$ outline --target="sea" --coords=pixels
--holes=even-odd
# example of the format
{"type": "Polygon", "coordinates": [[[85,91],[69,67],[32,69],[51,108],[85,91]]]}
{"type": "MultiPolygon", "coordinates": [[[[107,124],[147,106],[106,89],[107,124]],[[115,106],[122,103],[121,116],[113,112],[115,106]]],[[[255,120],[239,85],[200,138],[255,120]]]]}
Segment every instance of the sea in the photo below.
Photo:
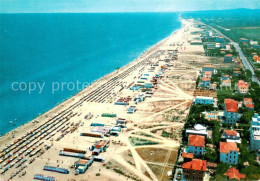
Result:
{"type": "Polygon", "coordinates": [[[168,36],[181,27],[178,13],[54,13],[50,14],[46,13],[42,14],[0,14],[0,136],[28,122],[69,98],[94,81],[137,58],[152,46],[168,36]]]}

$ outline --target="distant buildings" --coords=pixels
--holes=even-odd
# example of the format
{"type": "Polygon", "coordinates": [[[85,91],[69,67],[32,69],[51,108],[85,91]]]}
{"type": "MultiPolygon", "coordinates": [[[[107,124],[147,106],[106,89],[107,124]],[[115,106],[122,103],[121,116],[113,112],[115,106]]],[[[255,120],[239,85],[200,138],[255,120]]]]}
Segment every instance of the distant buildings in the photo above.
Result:
{"type": "Polygon", "coordinates": [[[229,180],[235,180],[240,181],[241,177],[243,179],[247,177],[245,176],[247,175],[239,173],[239,170],[235,169],[237,168],[232,167],[231,168],[230,167],[226,173],[226,177],[227,176],[229,180]]]}
{"type": "Polygon", "coordinates": [[[249,128],[250,134],[250,149],[255,151],[260,150],[260,117],[256,112],[252,118],[250,129],[249,128]]]}
{"type": "Polygon", "coordinates": [[[205,172],[207,168],[207,162],[206,160],[194,159],[192,161],[183,163],[182,165],[183,171],[184,179],[189,180],[203,180],[205,173],[205,172]]]}
{"type": "Polygon", "coordinates": [[[238,92],[242,94],[246,94],[247,93],[249,88],[249,84],[247,83],[243,80],[239,80],[237,85],[238,91],[238,92]]]}
{"type": "Polygon", "coordinates": [[[205,150],[205,137],[203,136],[198,135],[194,135],[190,134],[189,136],[189,140],[187,152],[189,153],[193,153],[195,156],[202,155],[204,154],[205,150]]]}
{"type": "Polygon", "coordinates": [[[223,119],[224,123],[231,124],[235,124],[238,120],[239,119],[238,116],[238,105],[237,101],[236,101],[232,99],[225,99],[224,102],[225,106],[224,107],[224,117],[223,119]]]}
{"type": "Polygon", "coordinates": [[[231,87],[231,80],[229,79],[225,80],[222,80],[221,85],[221,87],[231,87]]]}
{"type": "Polygon", "coordinates": [[[223,43],[225,42],[225,38],[220,36],[218,37],[216,37],[216,42],[223,43]]]}
{"type": "Polygon", "coordinates": [[[198,96],[197,95],[194,101],[195,104],[206,104],[213,105],[214,104],[214,100],[213,97],[198,96]]]}
{"type": "Polygon", "coordinates": [[[225,139],[226,139],[227,142],[230,142],[241,143],[240,137],[239,133],[235,130],[224,130],[223,136],[221,136],[225,139]]]}
{"type": "Polygon", "coordinates": [[[238,162],[238,156],[239,148],[237,147],[237,143],[231,142],[220,142],[220,161],[223,162],[230,164],[235,164],[235,166],[238,162]]]}
{"type": "Polygon", "coordinates": [[[240,38],[239,43],[249,43],[249,40],[245,38],[240,38]]]}
{"type": "Polygon", "coordinates": [[[215,72],[215,66],[211,65],[204,65],[202,68],[202,76],[203,74],[203,73],[207,71],[211,71],[213,75],[215,72]]]}
{"type": "Polygon", "coordinates": [[[224,56],[224,63],[232,63],[233,57],[233,55],[232,54],[228,54],[224,56]]]}

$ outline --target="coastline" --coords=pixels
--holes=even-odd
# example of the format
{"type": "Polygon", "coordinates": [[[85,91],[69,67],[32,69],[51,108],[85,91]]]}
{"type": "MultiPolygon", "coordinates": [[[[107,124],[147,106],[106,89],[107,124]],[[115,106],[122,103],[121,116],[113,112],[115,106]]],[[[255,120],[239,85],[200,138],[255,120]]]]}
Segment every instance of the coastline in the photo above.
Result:
{"type": "Polygon", "coordinates": [[[53,112],[60,112],[62,111],[77,101],[74,100],[80,96],[85,96],[91,89],[95,89],[96,88],[106,81],[110,78],[118,74],[119,74],[132,65],[139,62],[142,59],[149,56],[154,51],[173,36],[179,32],[183,29],[183,21],[181,17],[179,17],[179,21],[181,22],[181,26],[180,28],[173,31],[165,38],[164,38],[155,44],[146,49],[143,53],[136,58],[117,70],[115,70],[105,75],[98,79],[93,81],[89,86],[69,97],[63,100],[61,101],[63,102],[58,103],[53,107],[42,113],[31,120],[15,128],[0,136],[0,149],[3,147],[2,142],[6,142],[9,138],[10,140],[13,133],[15,134],[19,132],[24,130],[31,129],[36,126],[41,124],[45,122],[43,121],[38,121],[40,119],[49,117],[48,114],[53,114],[53,112]],[[39,122],[35,125],[35,120],[39,122]],[[62,106],[66,105],[66,107],[62,106]]]}
{"type": "Polygon", "coordinates": [[[167,173],[171,172],[176,159],[181,141],[181,133],[192,102],[196,79],[199,68],[191,63],[192,59],[202,63],[201,56],[204,50],[201,45],[190,45],[189,40],[195,38],[191,32],[197,30],[191,21],[183,20],[181,28],[174,31],[168,36],[152,46],[144,53],[118,70],[112,72],[94,82],[93,84],[36,118],[39,122],[35,123],[35,119],[23,126],[18,128],[13,139],[10,134],[1,140],[1,147],[6,149],[1,150],[2,166],[0,178],[4,180],[13,179],[31,180],[38,174],[53,177],[58,180],[80,180],[84,179],[91,180],[112,180],[116,178],[126,181],[130,178],[137,180],[154,180],[169,179],[170,177],[167,173]],[[105,159],[104,163],[95,162],[83,173],[76,175],[77,169],[72,167],[79,158],[62,155],[60,151],[67,149],[75,149],[85,151],[84,158],[91,159],[93,152],[89,148],[101,140],[109,142],[108,149],[99,155],[105,159]],[[67,175],[42,170],[46,166],[64,168],[70,171],[67,175]],[[129,89],[139,85],[147,75],[147,83],[153,85],[147,95],[145,87],[138,90],[129,89]],[[123,127],[115,136],[113,131],[118,125],[118,120],[125,120],[123,127]],[[145,99],[140,102],[136,102],[135,97],[145,95],[145,99]],[[133,106],[137,109],[130,115],[128,109],[133,106]],[[85,134],[101,134],[101,137],[93,137],[85,134]],[[116,104],[128,99],[127,104],[116,104]],[[89,113],[93,114],[91,118],[86,118],[89,113]],[[108,133],[99,130],[109,129],[108,133]],[[125,174],[118,174],[117,170],[125,174]],[[160,156],[154,158],[154,154],[160,156]],[[13,155],[10,160],[9,155],[13,155]],[[156,171],[162,169],[160,173],[156,171]],[[99,124],[104,126],[95,126],[99,124]]]}

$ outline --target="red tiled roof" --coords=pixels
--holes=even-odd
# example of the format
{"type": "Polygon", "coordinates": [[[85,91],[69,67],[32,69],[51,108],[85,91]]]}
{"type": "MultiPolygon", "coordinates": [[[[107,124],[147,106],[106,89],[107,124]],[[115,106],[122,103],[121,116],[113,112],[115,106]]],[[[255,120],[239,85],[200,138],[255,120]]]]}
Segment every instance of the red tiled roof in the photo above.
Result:
{"type": "Polygon", "coordinates": [[[254,105],[252,104],[246,104],[244,105],[248,108],[254,108],[254,105]]]}
{"type": "Polygon", "coordinates": [[[226,171],[226,175],[229,177],[230,181],[231,179],[235,179],[239,181],[240,181],[241,178],[245,178],[247,176],[244,174],[239,173],[239,170],[235,169],[237,168],[230,167],[232,168],[229,168],[227,172],[226,171]]]}
{"type": "Polygon", "coordinates": [[[204,67],[210,67],[215,68],[215,66],[209,64],[207,65],[202,66],[204,67]]]}
{"type": "Polygon", "coordinates": [[[203,81],[210,81],[212,79],[203,77],[202,80],[203,81]]]}
{"type": "Polygon", "coordinates": [[[224,131],[226,134],[227,135],[233,136],[237,136],[237,131],[235,130],[224,130],[224,131]]]}
{"type": "Polygon", "coordinates": [[[237,87],[248,87],[249,85],[243,80],[239,80],[237,85],[239,86],[237,87]]]}
{"type": "Polygon", "coordinates": [[[241,69],[236,67],[234,68],[232,69],[234,70],[239,70],[241,69]]]}
{"type": "Polygon", "coordinates": [[[233,73],[241,74],[241,71],[233,71],[233,73]]]}
{"type": "Polygon", "coordinates": [[[225,57],[233,57],[233,55],[232,54],[229,54],[225,55],[225,57]]]}
{"type": "Polygon", "coordinates": [[[191,158],[192,159],[193,158],[193,154],[191,153],[189,153],[183,152],[182,155],[183,158],[191,158]]]}
{"type": "Polygon", "coordinates": [[[205,145],[205,137],[204,136],[194,135],[190,134],[189,137],[189,146],[204,147],[205,145]]]}
{"type": "Polygon", "coordinates": [[[237,101],[236,101],[232,99],[225,99],[224,101],[226,109],[228,112],[237,112],[238,110],[238,105],[237,101]]]}
{"type": "Polygon", "coordinates": [[[222,82],[227,83],[231,83],[231,80],[229,79],[225,80],[222,80],[222,82]]]}
{"type": "Polygon", "coordinates": [[[244,102],[253,102],[252,98],[244,98],[244,102]]]}
{"type": "Polygon", "coordinates": [[[206,169],[207,165],[206,167],[207,162],[206,160],[194,159],[192,161],[188,162],[182,164],[182,168],[184,169],[188,169],[200,171],[206,171],[206,169]]]}
{"type": "Polygon", "coordinates": [[[229,153],[231,151],[239,151],[239,148],[237,147],[237,143],[231,142],[220,142],[220,152],[223,153],[229,153]]]}
{"type": "Polygon", "coordinates": [[[213,73],[210,71],[206,71],[202,74],[207,75],[205,74],[210,75],[213,73]]]}

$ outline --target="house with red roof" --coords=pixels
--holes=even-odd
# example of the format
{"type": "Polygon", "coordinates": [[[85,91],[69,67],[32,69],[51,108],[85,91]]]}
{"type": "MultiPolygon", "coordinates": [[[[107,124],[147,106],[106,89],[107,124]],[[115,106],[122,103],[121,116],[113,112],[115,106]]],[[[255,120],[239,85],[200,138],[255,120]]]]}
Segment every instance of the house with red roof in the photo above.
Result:
{"type": "Polygon", "coordinates": [[[234,180],[234,179],[238,181],[240,181],[241,178],[244,179],[246,178],[246,175],[244,174],[239,173],[239,170],[235,169],[237,168],[232,167],[231,168],[230,167],[226,173],[226,177],[227,176],[229,180],[234,180]]]}
{"type": "Polygon", "coordinates": [[[202,76],[204,72],[208,71],[212,72],[213,75],[215,72],[215,66],[210,64],[206,64],[208,65],[204,65],[202,68],[202,72],[201,70],[202,76]]]}
{"type": "Polygon", "coordinates": [[[204,154],[205,150],[205,137],[200,135],[196,135],[190,134],[189,137],[189,141],[188,145],[187,152],[190,153],[194,154],[195,156],[202,155],[204,154]]]}
{"type": "Polygon", "coordinates": [[[209,87],[210,85],[211,78],[202,77],[201,82],[201,87],[209,87]]]}
{"type": "Polygon", "coordinates": [[[224,111],[223,122],[229,124],[235,124],[238,120],[239,119],[238,116],[238,102],[232,99],[225,99],[224,102],[224,111]]]}
{"type": "Polygon", "coordinates": [[[192,160],[194,156],[192,153],[188,153],[184,152],[183,151],[182,156],[184,160],[184,162],[187,162],[192,160]]]}
{"type": "Polygon", "coordinates": [[[212,72],[210,71],[206,71],[203,73],[203,77],[206,78],[211,78],[212,76],[212,72]]]}
{"type": "Polygon", "coordinates": [[[228,54],[224,56],[224,63],[232,63],[233,57],[233,55],[232,54],[228,54]]]}
{"type": "Polygon", "coordinates": [[[246,94],[248,92],[249,88],[249,84],[247,83],[243,80],[239,80],[237,84],[237,88],[239,93],[244,94],[246,94]]]}
{"type": "Polygon", "coordinates": [[[224,130],[224,132],[222,138],[226,139],[227,142],[232,142],[241,143],[240,136],[240,134],[235,130],[224,130]]]}
{"type": "Polygon", "coordinates": [[[243,100],[243,104],[246,105],[244,106],[251,110],[254,110],[254,104],[252,98],[244,98],[243,100]]]}
{"type": "Polygon", "coordinates": [[[205,173],[205,172],[207,168],[207,162],[206,160],[194,159],[192,161],[183,163],[182,166],[183,171],[184,179],[189,180],[203,180],[205,173]]]}
{"type": "Polygon", "coordinates": [[[230,164],[232,164],[236,165],[238,162],[238,156],[239,148],[237,147],[237,143],[233,142],[220,142],[220,161],[223,162],[230,164]]]}

